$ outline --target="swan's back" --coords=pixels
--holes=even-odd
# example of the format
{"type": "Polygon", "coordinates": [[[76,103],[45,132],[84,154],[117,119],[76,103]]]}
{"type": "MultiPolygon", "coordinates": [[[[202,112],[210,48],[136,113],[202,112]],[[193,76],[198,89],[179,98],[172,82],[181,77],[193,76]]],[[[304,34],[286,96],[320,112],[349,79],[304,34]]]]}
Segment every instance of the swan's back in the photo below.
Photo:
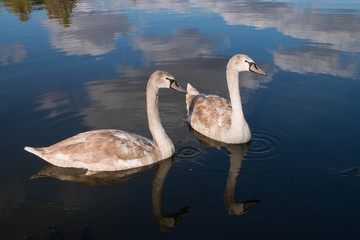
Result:
{"type": "Polygon", "coordinates": [[[156,159],[158,154],[154,146],[152,141],[139,135],[119,130],[97,130],[81,133],[48,147],[40,148],[25,147],[26,150],[36,155],[57,166],[66,167],[85,168],[94,171],[110,171],[123,170],[150,164],[156,159]]]}
{"type": "Polygon", "coordinates": [[[199,92],[189,84],[188,85],[186,99],[186,103],[188,112],[188,116],[187,121],[192,128],[202,134],[211,138],[215,139],[219,139],[222,130],[231,127],[231,114],[232,110],[231,103],[227,100],[219,96],[215,95],[206,95],[199,92]]]}

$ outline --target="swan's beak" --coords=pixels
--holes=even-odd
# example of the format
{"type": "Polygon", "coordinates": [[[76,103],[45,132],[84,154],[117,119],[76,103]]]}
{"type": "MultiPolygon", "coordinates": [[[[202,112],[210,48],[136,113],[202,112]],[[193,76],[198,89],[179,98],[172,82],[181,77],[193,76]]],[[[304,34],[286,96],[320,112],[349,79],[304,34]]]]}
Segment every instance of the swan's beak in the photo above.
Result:
{"type": "Polygon", "coordinates": [[[176,80],[172,80],[170,85],[170,89],[171,88],[175,90],[186,94],[188,92],[178,84],[176,80]]]}
{"type": "Polygon", "coordinates": [[[249,70],[255,73],[262,75],[267,76],[267,73],[260,69],[255,63],[251,63],[250,66],[249,70]]]}

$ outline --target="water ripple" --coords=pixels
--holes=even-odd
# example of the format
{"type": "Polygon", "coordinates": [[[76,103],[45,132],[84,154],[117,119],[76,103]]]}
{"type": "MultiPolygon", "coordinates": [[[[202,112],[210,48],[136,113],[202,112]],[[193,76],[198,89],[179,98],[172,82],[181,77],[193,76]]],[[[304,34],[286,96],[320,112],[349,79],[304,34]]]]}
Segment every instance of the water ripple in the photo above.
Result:
{"type": "Polygon", "coordinates": [[[270,160],[276,158],[284,152],[284,149],[282,141],[278,138],[274,136],[266,134],[267,133],[255,133],[252,138],[250,148],[248,154],[246,158],[248,160],[254,161],[254,160],[258,161],[259,160],[270,160]]]}
{"type": "Polygon", "coordinates": [[[263,170],[271,168],[275,168],[279,167],[284,164],[285,159],[283,155],[285,150],[284,143],[280,137],[272,135],[265,132],[260,133],[254,133],[252,138],[250,148],[245,158],[247,165],[248,170],[263,170]]]}
{"type": "Polygon", "coordinates": [[[200,148],[191,146],[184,146],[186,147],[181,147],[175,151],[175,156],[182,158],[193,158],[199,156],[202,152],[202,150],[200,148]]]}

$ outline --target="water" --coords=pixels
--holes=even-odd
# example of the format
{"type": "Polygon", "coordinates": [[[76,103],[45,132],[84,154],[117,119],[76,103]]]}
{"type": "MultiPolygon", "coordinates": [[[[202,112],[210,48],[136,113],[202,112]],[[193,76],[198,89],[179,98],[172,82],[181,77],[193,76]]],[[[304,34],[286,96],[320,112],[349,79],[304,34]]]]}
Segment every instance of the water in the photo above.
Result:
{"type": "Polygon", "coordinates": [[[270,236],[280,239],[359,239],[358,220],[360,213],[359,111],[360,3],[354,0],[338,2],[328,1],[151,1],[22,1],[0,0],[0,108],[2,133],[0,137],[1,158],[0,191],[0,239],[185,239],[216,239],[227,237],[262,239],[270,236]],[[159,98],[162,121],[177,150],[174,157],[156,165],[127,172],[98,174],[86,177],[83,170],[57,168],[23,150],[24,145],[47,146],[83,131],[105,128],[116,128],[151,137],[147,125],[145,102],[145,88],[148,77],[154,70],[163,69],[174,75],[183,87],[189,82],[202,92],[228,96],[225,80],[225,69],[228,59],[236,53],[246,53],[268,74],[267,78],[247,72],[239,75],[244,112],[252,132],[252,143],[238,146],[226,146],[196,138],[185,123],[186,113],[184,95],[168,90],[161,90],[159,98]]]}

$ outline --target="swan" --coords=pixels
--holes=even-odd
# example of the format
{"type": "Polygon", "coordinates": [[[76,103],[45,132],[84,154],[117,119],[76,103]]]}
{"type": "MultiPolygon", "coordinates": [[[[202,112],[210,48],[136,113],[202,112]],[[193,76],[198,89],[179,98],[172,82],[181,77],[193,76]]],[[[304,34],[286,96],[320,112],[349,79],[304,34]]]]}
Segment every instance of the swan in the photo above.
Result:
{"type": "Polygon", "coordinates": [[[155,71],[150,77],[147,84],[146,92],[147,114],[149,128],[154,140],[152,140],[136,134],[114,129],[94,130],[81,133],[50,146],[41,148],[25,147],[25,150],[38,156],[48,162],[56,166],[63,167],[84,168],[88,170],[86,174],[90,175],[100,171],[115,171],[135,168],[151,164],[170,157],[174,154],[175,149],[173,144],[162,126],[158,109],[158,92],[159,88],[171,88],[180,92],[187,93],[177,82],[172,75],[164,71],[155,71]]]}
{"type": "Polygon", "coordinates": [[[216,95],[207,95],[203,94],[198,91],[188,83],[187,86],[186,102],[187,114],[187,122],[193,129],[207,137],[224,143],[235,144],[245,143],[251,140],[251,135],[249,127],[245,119],[242,108],[239,86],[239,72],[246,71],[251,71],[266,76],[267,74],[257,66],[251,58],[243,54],[235,54],[229,61],[227,65],[226,74],[228,88],[231,101],[216,95]]]}

